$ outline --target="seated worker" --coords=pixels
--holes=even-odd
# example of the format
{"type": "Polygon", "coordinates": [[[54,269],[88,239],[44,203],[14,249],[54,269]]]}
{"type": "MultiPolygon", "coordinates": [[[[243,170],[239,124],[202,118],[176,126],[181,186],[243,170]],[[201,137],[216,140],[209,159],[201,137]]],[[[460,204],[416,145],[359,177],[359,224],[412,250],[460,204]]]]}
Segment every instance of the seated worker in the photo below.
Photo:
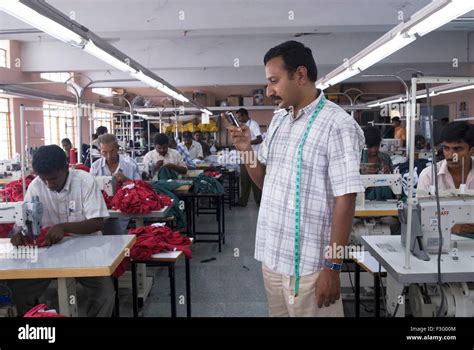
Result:
{"type": "Polygon", "coordinates": [[[194,132],[194,138],[197,142],[201,144],[203,152],[204,157],[211,155],[210,147],[208,143],[204,140],[202,132],[199,130],[198,130],[194,132]]]}
{"type": "Polygon", "coordinates": [[[201,161],[204,157],[203,156],[203,150],[201,144],[193,139],[192,133],[188,131],[187,131],[183,133],[183,142],[180,143],[180,145],[185,147],[188,151],[189,155],[192,160],[196,159],[200,159],[201,161]]]}
{"type": "Polygon", "coordinates": [[[154,165],[154,172],[153,179],[155,182],[158,178],[158,172],[162,167],[167,168],[176,172],[179,174],[186,174],[187,168],[185,163],[182,157],[179,152],[173,149],[169,148],[169,139],[165,134],[159,133],[154,138],[155,149],[147,153],[142,161],[146,164],[152,162],[154,165]]]}
{"type": "Polygon", "coordinates": [[[93,163],[90,172],[93,176],[114,176],[117,181],[123,182],[133,180],[140,180],[141,178],[137,163],[130,157],[119,154],[119,145],[116,137],[112,134],[103,134],[98,139],[99,147],[102,157],[93,163]]]}
{"type": "Polygon", "coordinates": [[[195,168],[196,164],[193,159],[191,159],[189,152],[186,146],[182,143],[176,143],[176,141],[171,136],[169,147],[170,147],[178,151],[182,157],[188,168],[195,168]]]}
{"type": "MultiPolygon", "coordinates": [[[[375,126],[366,126],[362,128],[364,134],[366,147],[367,149],[367,159],[361,161],[374,165],[370,167],[361,168],[361,175],[376,174],[389,174],[393,173],[393,165],[390,156],[387,154],[379,151],[380,145],[382,140],[380,131],[375,126]]],[[[393,198],[393,193],[389,187],[374,187],[366,189],[366,194],[365,196],[367,200],[385,200],[393,198]]]]}
{"type": "Polygon", "coordinates": [[[69,138],[65,138],[61,140],[61,144],[63,149],[66,154],[66,157],[69,164],[70,158],[69,160],[70,155],[70,151],[72,148],[72,143],[69,138]]]}
{"type": "MultiPolygon", "coordinates": [[[[42,227],[50,227],[45,236],[45,245],[51,245],[60,243],[66,232],[76,236],[99,234],[103,227],[105,218],[109,216],[104,200],[92,176],[86,172],[79,170],[69,170],[65,152],[57,145],[41,146],[33,157],[32,165],[34,172],[38,175],[31,183],[25,196],[25,201],[31,201],[34,196],[38,196],[43,208],[42,227]]],[[[114,305],[114,290],[111,277],[87,277],[83,278],[76,278],[77,282],[82,285],[87,293],[87,298],[78,298],[79,306],[85,305],[87,317],[111,317],[114,305]]],[[[37,304],[37,300],[46,290],[52,279],[21,279],[7,281],[7,285],[12,291],[12,297],[19,313],[23,314],[37,304]]],[[[12,236],[11,243],[15,246],[26,245],[25,236],[18,232],[12,236]]],[[[46,249],[44,254],[48,254],[46,249]]]]}
{"type": "MultiPolygon", "coordinates": [[[[445,159],[437,163],[437,168],[438,190],[441,191],[451,189],[458,189],[464,179],[467,189],[474,189],[474,174],[472,157],[474,153],[474,127],[466,122],[451,122],[444,127],[441,134],[442,151],[445,159]]],[[[430,190],[430,186],[434,185],[434,180],[432,177],[432,165],[422,171],[418,179],[417,196],[421,190],[427,192],[430,190]]],[[[452,229],[452,233],[465,235],[467,237],[474,238],[474,224],[456,224],[452,229]]]]}

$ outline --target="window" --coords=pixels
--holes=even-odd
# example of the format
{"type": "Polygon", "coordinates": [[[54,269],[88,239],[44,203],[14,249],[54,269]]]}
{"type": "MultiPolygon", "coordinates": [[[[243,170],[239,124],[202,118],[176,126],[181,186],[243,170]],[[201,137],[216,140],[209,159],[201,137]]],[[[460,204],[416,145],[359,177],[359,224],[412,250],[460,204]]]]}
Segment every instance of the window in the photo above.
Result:
{"type": "Polygon", "coordinates": [[[73,73],[63,72],[59,72],[55,73],[53,72],[51,73],[42,73],[40,74],[41,78],[47,80],[60,83],[65,83],[69,78],[73,76],[73,73]]]}
{"type": "Polygon", "coordinates": [[[61,146],[61,140],[64,138],[68,138],[72,141],[73,147],[78,147],[75,143],[76,131],[76,110],[74,106],[63,104],[52,104],[44,103],[43,106],[44,110],[43,114],[44,128],[45,145],[55,144],[61,146]]]}
{"type": "Polygon", "coordinates": [[[0,48],[0,67],[7,68],[7,51],[4,49],[0,48]]]}
{"type": "Polygon", "coordinates": [[[0,130],[3,130],[0,133],[0,160],[11,159],[13,156],[13,148],[14,142],[13,125],[13,120],[9,112],[9,100],[5,98],[0,98],[0,130]]]}
{"type": "Polygon", "coordinates": [[[93,93],[108,97],[113,95],[112,90],[112,88],[92,88],[92,91],[93,93]]]}
{"type": "Polygon", "coordinates": [[[93,129],[92,133],[95,133],[95,130],[100,126],[106,126],[110,134],[113,132],[113,113],[108,111],[102,110],[95,110],[94,112],[93,129]]]}

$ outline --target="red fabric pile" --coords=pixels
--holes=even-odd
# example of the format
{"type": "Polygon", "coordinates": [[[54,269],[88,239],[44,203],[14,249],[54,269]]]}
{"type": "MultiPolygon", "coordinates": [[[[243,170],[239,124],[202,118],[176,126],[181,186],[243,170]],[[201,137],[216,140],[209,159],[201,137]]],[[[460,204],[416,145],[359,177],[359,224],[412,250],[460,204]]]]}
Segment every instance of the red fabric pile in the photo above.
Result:
{"type": "Polygon", "coordinates": [[[126,182],[122,188],[117,191],[111,203],[114,209],[116,209],[126,214],[145,214],[159,210],[166,206],[170,206],[173,204],[170,197],[165,195],[160,195],[154,192],[150,184],[141,180],[126,182]]]}
{"type": "MultiPolygon", "coordinates": [[[[0,197],[1,201],[7,201],[14,202],[23,201],[23,190],[22,179],[18,179],[11,182],[6,185],[4,190],[0,190],[0,197]]],[[[25,178],[26,180],[26,190],[28,187],[35,177],[34,175],[30,175],[25,178]]]]}
{"type": "Polygon", "coordinates": [[[216,178],[222,174],[221,172],[215,171],[206,171],[203,173],[211,177],[216,178]]]}
{"type": "Polygon", "coordinates": [[[109,196],[106,192],[102,190],[102,194],[108,210],[113,208],[113,206],[112,202],[114,197],[113,196],[109,196]]]}
{"type": "Polygon", "coordinates": [[[78,163],[76,164],[74,164],[74,168],[80,170],[82,170],[86,172],[90,172],[90,168],[84,165],[85,164],[78,163]]]}
{"type": "MultiPolygon", "coordinates": [[[[129,234],[134,234],[138,237],[130,252],[130,258],[144,261],[149,260],[153,254],[169,251],[182,251],[187,258],[191,258],[192,254],[190,248],[191,242],[189,238],[180,234],[178,231],[172,231],[168,226],[161,227],[150,225],[152,226],[144,226],[129,230],[129,234]]],[[[127,257],[117,268],[114,273],[113,276],[117,278],[123,274],[128,266],[129,260],[127,257]]]]}
{"type": "Polygon", "coordinates": [[[49,310],[49,307],[45,304],[39,304],[31,309],[23,315],[26,318],[44,318],[42,317],[51,318],[66,318],[66,316],[59,314],[55,311],[53,310],[49,310]]]}
{"type": "MultiPolygon", "coordinates": [[[[6,185],[4,190],[0,190],[0,201],[4,201],[15,202],[23,200],[23,190],[22,179],[18,179],[20,180],[15,180],[6,185]]],[[[14,223],[10,224],[0,224],[0,238],[7,238],[9,233],[13,229],[14,223]]],[[[30,175],[25,178],[26,180],[26,190],[28,187],[35,177],[34,175],[30,175]]]]}

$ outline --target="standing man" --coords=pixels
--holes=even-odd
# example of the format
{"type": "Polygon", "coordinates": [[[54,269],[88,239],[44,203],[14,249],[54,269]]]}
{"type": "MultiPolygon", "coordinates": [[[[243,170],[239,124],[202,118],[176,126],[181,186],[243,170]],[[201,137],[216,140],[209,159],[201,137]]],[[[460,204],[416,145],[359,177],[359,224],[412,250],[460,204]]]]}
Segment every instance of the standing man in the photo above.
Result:
{"type": "Polygon", "coordinates": [[[159,170],[163,167],[167,168],[176,172],[179,174],[186,174],[187,170],[186,164],[178,151],[171,148],[169,148],[169,139],[165,134],[159,133],[154,138],[155,149],[151,151],[146,154],[143,160],[144,163],[147,164],[151,162],[154,166],[153,179],[155,182],[158,178],[158,174],[159,170]]]}
{"type": "MultiPolygon", "coordinates": [[[[75,236],[81,236],[97,234],[103,229],[104,219],[109,216],[103,197],[93,177],[88,173],[81,170],[69,170],[65,152],[57,145],[41,146],[34,155],[32,164],[34,172],[38,175],[31,183],[25,196],[25,201],[31,201],[33,197],[37,196],[43,207],[42,223],[44,227],[50,227],[45,236],[45,244],[49,246],[60,242],[66,233],[70,233],[75,236]]],[[[79,305],[86,304],[86,317],[111,317],[114,305],[114,290],[111,277],[82,277],[75,280],[86,289],[88,296],[83,300],[79,299],[79,305]]],[[[12,291],[14,301],[20,314],[24,313],[37,304],[37,299],[45,292],[52,279],[20,279],[6,282],[12,291]]],[[[13,246],[22,246],[26,244],[24,235],[17,233],[11,239],[13,246]]],[[[48,254],[47,249],[44,254],[48,254]]]]}
{"type": "MultiPolygon", "coordinates": [[[[361,153],[364,146],[363,133],[353,118],[337,105],[326,100],[323,93],[316,89],[317,69],[311,50],[299,42],[288,41],[269,50],[264,57],[265,71],[268,82],[267,93],[282,110],[275,115],[271,122],[267,136],[261,145],[257,163],[246,165],[252,179],[263,191],[257,225],[255,258],[262,262],[263,276],[271,316],[343,316],[343,307],[340,298],[340,272],[343,258],[330,249],[344,247],[349,239],[354,214],[356,193],[364,191],[359,172],[361,153]]],[[[243,124],[240,129],[228,126],[235,146],[240,152],[253,152],[249,127],[243,124]]]]}
{"type": "MultiPolygon", "coordinates": [[[[247,204],[250,194],[250,192],[252,189],[255,202],[256,202],[257,206],[260,206],[262,192],[260,188],[253,182],[248,173],[245,165],[241,164],[241,171],[240,175],[241,187],[241,195],[238,201],[237,205],[243,207],[247,206],[247,204]]],[[[236,113],[238,121],[242,124],[244,124],[248,127],[250,131],[251,141],[251,145],[255,155],[258,155],[258,152],[260,145],[263,141],[261,133],[259,124],[255,121],[249,118],[248,110],[244,108],[240,108],[236,113]]]]}
{"type": "Polygon", "coordinates": [[[392,123],[394,130],[394,138],[400,140],[400,146],[403,147],[405,146],[406,136],[406,129],[401,126],[401,122],[399,117],[393,117],[392,119],[392,123]]]}

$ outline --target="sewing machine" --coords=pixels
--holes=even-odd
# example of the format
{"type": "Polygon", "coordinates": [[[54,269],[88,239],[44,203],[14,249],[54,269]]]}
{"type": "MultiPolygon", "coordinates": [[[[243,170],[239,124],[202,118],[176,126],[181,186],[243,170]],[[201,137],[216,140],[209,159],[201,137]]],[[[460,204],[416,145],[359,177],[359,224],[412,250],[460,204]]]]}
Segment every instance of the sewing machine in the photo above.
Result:
{"type": "MultiPolygon", "coordinates": [[[[373,175],[361,175],[362,182],[365,189],[373,187],[390,187],[395,196],[400,196],[402,193],[402,179],[400,174],[375,174],[373,175]]],[[[356,207],[365,207],[365,192],[357,193],[356,202],[356,207]]]]}
{"type": "Polygon", "coordinates": [[[19,202],[0,202],[0,223],[4,224],[15,223],[18,229],[20,229],[23,234],[30,237],[34,241],[40,233],[42,223],[43,207],[38,197],[34,197],[31,202],[27,202],[23,201],[19,202]]]}
{"type": "Polygon", "coordinates": [[[98,185],[99,189],[106,192],[108,196],[114,196],[116,191],[116,182],[115,177],[111,176],[96,176],[95,179],[97,185],[98,185]]]}
{"type": "Polygon", "coordinates": [[[21,177],[21,164],[11,160],[0,160],[0,178],[7,178],[16,179],[21,177]]]}
{"type": "MultiPolygon", "coordinates": [[[[413,206],[412,221],[412,227],[410,247],[411,252],[418,258],[425,261],[430,260],[428,253],[437,253],[439,249],[439,236],[438,227],[437,204],[434,197],[419,197],[417,205],[413,206]]],[[[456,224],[474,224],[474,197],[470,196],[460,195],[458,196],[444,197],[440,197],[440,206],[441,210],[440,214],[441,220],[440,224],[442,236],[442,253],[447,253],[451,251],[451,229],[456,224]]],[[[407,215],[407,206],[404,206],[404,210],[399,213],[400,220],[402,224],[402,245],[406,245],[407,215]]],[[[451,190],[452,192],[461,190],[451,190]]]]}
{"type": "Polygon", "coordinates": [[[400,139],[382,139],[380,146],[380,151],[391,154],[392,154],[399,151],[397,150],[401,147],[401,143],[400,139]]]}

